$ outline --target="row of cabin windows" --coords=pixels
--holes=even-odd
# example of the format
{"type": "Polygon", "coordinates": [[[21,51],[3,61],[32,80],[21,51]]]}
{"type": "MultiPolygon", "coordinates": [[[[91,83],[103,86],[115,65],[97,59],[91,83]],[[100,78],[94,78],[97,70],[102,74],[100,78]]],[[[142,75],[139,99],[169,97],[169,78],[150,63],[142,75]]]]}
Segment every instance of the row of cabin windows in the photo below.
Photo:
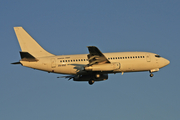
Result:
{"type": "Polygon", "coordinates": [[[114,57],[108,58],[109,60],[116,59],[127,59],[140,58],[145,58],[145,56],[129,56],[127,57],[114,57]]]}
{"type": "Polygon", "coordinates": [[[88,61],[88,59],[75,59],[77,60],[73,59],[75,60],[60,60],[60,62],[73,62],[84,61],[88,61]]]}
{"type": "MultiPolygon", "coordinates": [[[[143,56],[131,56],[129,57],[114,57],[108,58],[109,60],[116,59],[126,59],[139,58],[146,58],[143,56]]],[[[60,62],[73,62],[84,61],[88,61],[88,59],[75,59],[73,60],[60,60],[60,62]]]]}

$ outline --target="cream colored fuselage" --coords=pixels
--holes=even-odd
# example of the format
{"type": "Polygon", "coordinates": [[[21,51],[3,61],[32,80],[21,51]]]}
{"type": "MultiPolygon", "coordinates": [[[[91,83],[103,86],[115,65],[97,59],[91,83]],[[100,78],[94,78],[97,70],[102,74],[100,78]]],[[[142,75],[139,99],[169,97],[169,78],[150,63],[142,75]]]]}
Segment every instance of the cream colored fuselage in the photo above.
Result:
{"type": "MultiPolygon", "coordinates": [[[[147,52],[117,52],[113,53],[104,53],[104,54],[108,60],[112,63],[117,63],[119,64],[118,68],[112,71],[100,71],[98,72],[109,73],[130,72],[147,71],[154,72],[159,71],[159,69],[169,64],[170,62],[166,59],[162,57],[155,57],[156,54],[147,52]]],[[[36,58],[39,60],[35,62],[21,61],[20,61],[22,65],[28,67],[32,68],[49,72],[64,74],[75,74],[73,75],[82,74],[80,75],[89,73],[89,71],[85,71],[84,68],[89,62],[88,61],[87,54],[80,54],[76,55],[66,55],[47,57],[42,57],[36,58]]]]}

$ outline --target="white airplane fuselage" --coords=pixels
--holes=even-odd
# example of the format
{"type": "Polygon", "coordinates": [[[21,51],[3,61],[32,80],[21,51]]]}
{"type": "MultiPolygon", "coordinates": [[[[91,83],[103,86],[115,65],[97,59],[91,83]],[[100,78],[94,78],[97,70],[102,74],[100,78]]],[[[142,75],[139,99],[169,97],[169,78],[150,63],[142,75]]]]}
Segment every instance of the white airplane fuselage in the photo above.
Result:
{"type": "MultiPolygon", "coordinates": [[[[151,72],[159,71],[159,68],[161,68],[169,64],[169,61],[166,59],[162,57],[155,57],[156,54],[147,52],[115,52],[113,53],[104,53],[104,54],[108,59],[111,63],[118,63],[120,64],[119,68],[112,71],[101,71],[103,72],[114,73],[125,72],[129,72],[148,71],[153,71],[151,72]]],[[[86,70],[85,72],[84,70],[84,66],[88,64],[87,54],[81,54],[77,55],[66,55],[49,57],[36,58],[39,60],[36,62],[21,61],[22,65],[27,67],[34,68],[40,70],[57,73],[64,74],[74,74],[72,75],[81,74],[87,74],[86,70]]]]}

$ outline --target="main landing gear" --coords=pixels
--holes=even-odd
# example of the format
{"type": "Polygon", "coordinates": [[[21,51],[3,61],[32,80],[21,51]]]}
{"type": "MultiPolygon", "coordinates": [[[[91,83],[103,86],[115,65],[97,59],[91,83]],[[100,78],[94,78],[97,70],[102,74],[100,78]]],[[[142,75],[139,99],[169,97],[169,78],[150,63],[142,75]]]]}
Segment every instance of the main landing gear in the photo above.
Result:
{"type": "Polygon", "coordinates": [[[89,80],[88,82],[91,86],[95,81],[94,80],[89,80]]]}

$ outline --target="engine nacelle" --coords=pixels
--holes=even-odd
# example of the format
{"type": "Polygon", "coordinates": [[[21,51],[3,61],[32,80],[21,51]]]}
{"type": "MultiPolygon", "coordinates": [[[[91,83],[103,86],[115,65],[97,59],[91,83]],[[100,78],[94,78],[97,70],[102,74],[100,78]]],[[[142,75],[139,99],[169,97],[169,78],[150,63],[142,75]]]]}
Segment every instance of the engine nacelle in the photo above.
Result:
{"type": "Polygon", "coordinates": [[[84,69],[87,71],[111,71],[115,70],[120,69],[120,63],[109,63],[105,64],[97,64],[90,66],[86,66],[84,69]]]}
{"type": "Polygon", "coordinates": [[[80,75],[76,77],[75,76],[73,80],[76,81],[88,81],[92,80],[96,81],[100,81],[108,79],[108,74],[94,74],[90,75],[80,75]]]}

